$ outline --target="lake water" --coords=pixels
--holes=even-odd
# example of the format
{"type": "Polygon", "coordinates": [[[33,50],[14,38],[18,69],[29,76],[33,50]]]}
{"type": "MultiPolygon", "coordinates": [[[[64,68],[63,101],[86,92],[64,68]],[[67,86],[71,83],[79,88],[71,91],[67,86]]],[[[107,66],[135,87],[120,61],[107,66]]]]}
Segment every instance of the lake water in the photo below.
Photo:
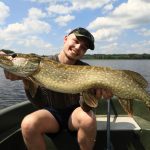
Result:
{"type": "MultiPolygon", "coordinates": [[[[0,109],[2,109],[4,108],[20,102],[27,100],[23,87],[22,81],[12,81],[5,79],[4,72],[3,74],[3,69],[0,68],[0,77],[1,75],[0,82],[0,109]]],[[[147,80],[149,84],[148,83],[148,88],[146,89],[150,94],[150,60],[82,60],[86,62],[87,62],[91,65],[102,66],[107,66],[112,67],[118,69],[126,69],[135,71],[139,73],[144,76],[146,80],[147,80]]]]}

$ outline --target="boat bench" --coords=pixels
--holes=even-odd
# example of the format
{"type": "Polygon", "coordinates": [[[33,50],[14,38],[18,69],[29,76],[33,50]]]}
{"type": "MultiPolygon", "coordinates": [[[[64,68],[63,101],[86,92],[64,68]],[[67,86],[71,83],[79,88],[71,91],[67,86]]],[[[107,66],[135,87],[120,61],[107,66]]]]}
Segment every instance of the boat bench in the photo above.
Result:
{"type": "MultiPolygon", "coordinates": [[[[129,131],[136,130],[141,130],[140,126],[137,123],[134,119],[134,118],[127,116],[119,116],[111,115],[110,118],[110,130],[113,131],[127,131],[131,130],[129,131]]],[[[98,131],[102,131],[107,130],[107,117],[104,115],[98,115],[96,116],[97,124],[97,129],[98,131]]]]}

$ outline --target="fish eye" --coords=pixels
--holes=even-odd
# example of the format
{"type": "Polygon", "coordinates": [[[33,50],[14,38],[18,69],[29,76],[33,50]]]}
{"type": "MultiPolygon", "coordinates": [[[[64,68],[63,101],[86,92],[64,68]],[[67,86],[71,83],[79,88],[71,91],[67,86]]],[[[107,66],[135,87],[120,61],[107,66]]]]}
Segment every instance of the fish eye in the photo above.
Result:
{"type": "Polygon", "coordinates": [[[14,53],[10,55],[12,56],[10,57],[14,58],[18,55],[15,53],[14,53]]]}

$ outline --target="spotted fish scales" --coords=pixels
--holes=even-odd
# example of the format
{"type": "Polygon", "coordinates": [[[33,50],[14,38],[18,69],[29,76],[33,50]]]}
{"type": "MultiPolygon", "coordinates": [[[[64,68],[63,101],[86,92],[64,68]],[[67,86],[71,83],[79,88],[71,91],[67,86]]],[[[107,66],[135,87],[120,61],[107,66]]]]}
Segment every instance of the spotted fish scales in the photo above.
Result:
{"type": "Polygon", "coordinates": [[[12,73],[31,80],[37,84],[45,87],[52,90],[63,93],[73,93],[71,94],[79,93],[83,93],[83,97],[86,103],[92,107],[97,107],[98,101],[90,92],[89,94],[89,89],[96,88],[102,88],[111,90],[113,94],[117,96],[120,100],[129,100],[138,99],[144,101],[147,106],[150,107],[150,95],[146,92],[145,88],[147,85],[147,81],[139,74],[135,72],[127,70],[117,70],[107,67],[85,66],[80,66],[61,64],[49,59],[45,57],[41,57],[37,55],[29,54],[17,54],[15,58],[11,58],[11,56],[6,55],[0,56],[0,66],[12,73]]]}

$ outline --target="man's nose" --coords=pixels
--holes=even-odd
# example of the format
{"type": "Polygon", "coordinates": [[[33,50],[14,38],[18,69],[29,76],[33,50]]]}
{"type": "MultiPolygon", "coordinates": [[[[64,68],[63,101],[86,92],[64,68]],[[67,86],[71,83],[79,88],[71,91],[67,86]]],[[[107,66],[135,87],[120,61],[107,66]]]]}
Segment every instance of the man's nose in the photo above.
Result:
{"type": "Polygon", "coordinates": [[[76,44],[75,47],[76,49],[80,49],[81,45],[80,43],[76,44]]]}

